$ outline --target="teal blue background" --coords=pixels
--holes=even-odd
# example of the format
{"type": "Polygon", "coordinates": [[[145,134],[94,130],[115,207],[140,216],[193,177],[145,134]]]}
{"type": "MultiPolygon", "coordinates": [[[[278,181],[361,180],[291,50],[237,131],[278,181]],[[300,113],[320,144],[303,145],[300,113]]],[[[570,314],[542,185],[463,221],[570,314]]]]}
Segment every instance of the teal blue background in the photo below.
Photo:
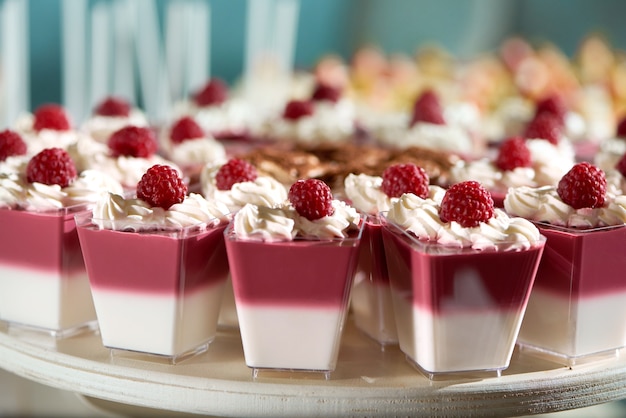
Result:
{"type": "MultiPolygon", "coordinates": [[[[616,48],[626,48],[626,1],[618,0],[301,0],[295,64],[299,68],[310,68],[323,55],[333,51],[348,60],[356,48],[367,43],[375,43],[388,52],[413,53],[417,46],[426,42],[436,42],[459,57],[467,57],[478,52],[495,49],[504,38],[513,34],[523,35],[533,42],[550,41],[570,55],[574,53],[583,37],[593,31],[603,32],[616,48]]],[[[31,0],[29,7],[30,47],[31,53],[31,108],[42,103],[61,100],[61,5],[61,0],[31,0]]],[[[212,15],[211,38],[212,42],[211,73],[233,83],[240,75],[243,67],[247,0],[197,0],[210,2],[212,15]]],[[[157,1],[162,12],[166,0],[157,1]]],[[[92,2],[106,0],[85,0],[92,2]]]]}

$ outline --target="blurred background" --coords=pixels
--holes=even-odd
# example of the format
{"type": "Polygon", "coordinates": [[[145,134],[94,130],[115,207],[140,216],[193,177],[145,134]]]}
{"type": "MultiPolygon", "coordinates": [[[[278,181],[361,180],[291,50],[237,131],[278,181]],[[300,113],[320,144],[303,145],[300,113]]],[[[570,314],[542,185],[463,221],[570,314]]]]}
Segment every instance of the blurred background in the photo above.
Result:
{"type": "Polygon", "coordinates": [[[64,0],[0,0],[0,122],[7,126],[19,113],[47,102],[58,102],[66,105],[77,120],[83,118],[95,101],[110,93],[122,93],[145,109],[149,116],[158,119],[166,113],[172,101],[185,96],[209,77],[217,76],[233,84],[248,73],[261,52],[273,54],[282,69],[310,69],[324,56],[332,52],[348,61],[357,49],[365,45],[376,45],[387,53],[413,54],[420,45],[433,42],[460,59],[472,57],[480,52],[495,50],[506,37],[519,34],[533,43],[550,42],[570,56],[575,54],[582,39],[591,32],[601,33],[615,49],[626,48],[626,34],[622,29],[626,2],[618,0],[466,0],[64,0]]]}

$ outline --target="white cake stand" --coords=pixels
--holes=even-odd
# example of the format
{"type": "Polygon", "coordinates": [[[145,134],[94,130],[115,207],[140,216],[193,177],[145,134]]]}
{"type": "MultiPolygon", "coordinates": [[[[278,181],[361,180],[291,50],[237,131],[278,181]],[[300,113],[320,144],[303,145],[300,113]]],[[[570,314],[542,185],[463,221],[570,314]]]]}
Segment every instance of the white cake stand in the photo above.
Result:
{"type": "Polygon", "coordinates": [[[57,388],[78,393],[95,405],[122,414],[131,411],[135,416],[139,410],[160,410],[172,412],[217,416],[260,417],[295,416],[466,416],[470,414],[501,416],[528,415],[586,407],[626,397],[626,356],[590,362],[571,369],[515,350],[510,367],[500,376],[482,374],[444,377],[432,381],[411,366],[397,347],[388,347],[382,352],[380,346],[357,331],[350,320],[345,330],[337,367],[328,381],[316,374],[270,374],[253,379],[251,370],[244,363],[240,336],[236,330],[221,330],[207,352],[175,365],[123,357],[111,357],[110,350],[103,347],[97,333],[57,341],[31,332],[14,333],[0,324],[0,367],[25,378],[57,388]]]}

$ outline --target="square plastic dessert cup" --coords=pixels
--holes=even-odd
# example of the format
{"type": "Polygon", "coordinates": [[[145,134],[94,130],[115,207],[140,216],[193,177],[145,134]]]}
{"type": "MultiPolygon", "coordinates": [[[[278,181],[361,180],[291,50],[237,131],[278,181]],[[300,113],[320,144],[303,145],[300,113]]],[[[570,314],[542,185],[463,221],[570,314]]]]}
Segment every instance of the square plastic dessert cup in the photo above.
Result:
{"type": "Polygon", "coordinates": [[[252,369],[255,378],[264,370],[321,372],[327,380],[336,366],[341,338],[349,304],[350,293],[357,264],[362,228],[349,238],[322,240],[296,239],[292,241],[265,241],[240,238],[234,233],[232,223],[224,232],[246,365],[252,369]]]}
{"type": "Polygon", "coordinates": [[[49,210],[0,208],[0,228],[3,238],[0,242],[0,319],[9,323],[10,329],[29,328],[47,333],[56,338],[64,338],[97,328],[96,315],[81,251],[74,218],[75,214],[90,213],[88,205],[83,204],[70,207],[49,210]]]}
{"type": "Polygon", "coordinates": [[[147,360],[176,363],[207,350],[216,333],[217,323],[224,285],[229,274],[223,235],[227,222],[215,220],[215,224],[201,224],[184,228],[133,232],[132,227],[128,230],[115,230],[115,221],[93,220],[90,213],[75,217],[95,305],[103,345],[111,349],[111,353],[120,357],[133,357],[132,352],[148,354],[147,360]]]}
{"type": "Polygon", "coordinates": [[[432,379],[442,373],[485,372],[495,372],[498,376],[508,367],[545,243],[545,238],[527,250],[498,250],[494,249],[476,250],[469,248],[453,248],[421,240],[383,217],[383,236],[399,338],[399,345],[409,361],[432,379]]]}
{"type": "Polygon", "coordinates": [[[379,216],[370,214],[364,215],[365,223],[361,240],[358,263],[353,286],[350,305],[357,328],[371,338],[380,343],[383,349],[386,345],[397,344],[398,339],[391,295],[387,265],[382,235],[382,226],[379,216]]]}
{"type": "Polygon", "coordinates": [[[626,346],[626,282],[623,275],[626,270],[626,226],[585,229],[564,228],[541,223],[536,223],[543,235],[547,236],[547,244],[538,271],[518,340],[520,348],[536,354],[541,354],[570,367],[576,364],[603,357],[617,355],[620,348],[626,346]]]}

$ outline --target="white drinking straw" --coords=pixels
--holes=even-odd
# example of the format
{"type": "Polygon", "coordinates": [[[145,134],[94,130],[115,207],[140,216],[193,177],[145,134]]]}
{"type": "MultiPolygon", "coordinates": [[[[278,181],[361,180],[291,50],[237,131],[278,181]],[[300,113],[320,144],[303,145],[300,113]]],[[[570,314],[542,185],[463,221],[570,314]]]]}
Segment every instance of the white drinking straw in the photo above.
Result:
{"type": "Polygon", "coordinates": [[[188,96],[190,92],[202,85],[211,75],[210,67],[211,59],[210,35],[211,21],[211,10],[208,2],[201,2],[195,1],[190,3],[187,10],[188,12],[189,27],[187,43],[188,47],[187,66],[187,81],[183,95],[188,96]]]}
{"type": "Polygon", "coordinates": [[[79,123],[85,116],[85,110],[88,104],[86,91],[88,90],[86,71],[87,64],[86,55],[86,12],[87,2],[82,0],[63,0],[62,7],[62,85],[62,103],[73,118],[75,123],[79,123]]]}
{"type": "Polygon", "coordinates": [[[98,102],[110,93],[111,89],[110,77],[112,72],[111,41],[111,8],[108,3],[96,3],[91,10],[91,42],[90,59],[91,65],[90,96],[87,101],[91,109],[98,102]]]}
{"type": "Polygon", "coordinates": [[[135,76],[133,33],[134,11],[130,0],[117,0],[112,3],[113,13],[113,62],[114,60],[112,87],[112,93],[128,99],[133,103],[137,103],[135,76]]]}
{"type": "Polygon", "coordinates": [[[28,22],[27,15],[28,9],[26,0],[5,0],[0,6],[0,55],[0,62],[2,66],[0,74],[1,79],[0,98],[0,120],[4,126],[10,126],[21,112],[28,111],[30,105],[29,94],[28,22]]]}
{"type": "Polygon", "coordinates": [[[154,0],[137,0],[132,3],[136,8],[134,32],[138,62],[139,76],[143,106],[149,118],[156,123],[162,123],[169,111],[170,104],[168,98],[168,81],[163,50],[163,45],[158,23],[158,16],[154,0]]]}
{"type": "Polygon", "coordinates": [[[187,16],[186,9],[186,2],[179,0],[173,0],[167,3],[165,25],[165,51],[167,66],[167,72],[169,79],[169,94],[171,99],[175,101],[182,96],[185,82],[185,69],[186,65],[185,58],[188,54],[187,34],[189,22],[186,21],[187,16]]]}

